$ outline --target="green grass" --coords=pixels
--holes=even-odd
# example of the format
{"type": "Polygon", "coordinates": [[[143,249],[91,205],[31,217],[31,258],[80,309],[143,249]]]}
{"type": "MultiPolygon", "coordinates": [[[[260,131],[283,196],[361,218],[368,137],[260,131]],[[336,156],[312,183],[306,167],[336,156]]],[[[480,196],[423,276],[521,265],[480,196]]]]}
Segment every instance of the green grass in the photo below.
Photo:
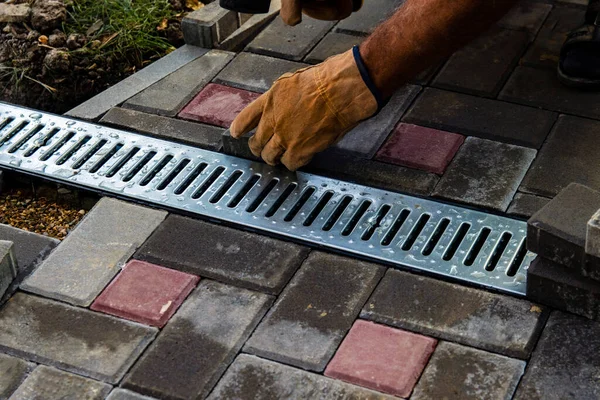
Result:
{"type": "Polygon", "coordinates": [[[107,56],[112,55],[140,68],[144,61],[154,57],[163,55],[173,48],[165,38],[161,37],[157,28],[163,20],[173,18],[176,14],[167,0],[73,0],[69,9],[69,15],[63,29],[67,35],[71,33],[86,33],[91,26],[101,26],[92,36],[84,50],[99,55],[107,56]],[[100,40],[101,45],[94,48],[90,43],[94,40],[100,40]]]}

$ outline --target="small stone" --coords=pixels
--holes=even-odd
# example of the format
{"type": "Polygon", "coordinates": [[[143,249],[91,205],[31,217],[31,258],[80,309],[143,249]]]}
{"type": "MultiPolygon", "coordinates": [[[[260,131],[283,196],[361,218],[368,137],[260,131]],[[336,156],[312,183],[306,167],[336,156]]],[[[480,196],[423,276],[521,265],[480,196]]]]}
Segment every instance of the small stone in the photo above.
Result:
{"type": "Polygon", "coordinates": [[[82,34],[81,34],[74,33],[69,35],[66,42],[67,46],[70,50],[75,50],[82,47],[87,42],[87,38],[82,34]]]}
{"type": "Polygon", "coordinates": [[[112,387],[110,385],[79,376],[53,368],[41,365],[35,369],[12,396],[10,400],[29,400],[33,399],[56,400],[72,399],[103,400],[110,391],[112,387]]]}
{"type": "Polygon", "coordinates": [[[324,372],[326,376],[342,380],[354,384],[405,398],[409,396],[435,348],[437,340],[366,321],[357,320],[324,372]]]}
{"type": "Polygon", "coordinates": [[[0,23],[18,23],[27,22],[28,19],[31,12],[31,8],[27,3],[19,4],[14,4],[0,3],[0,23]]]}
{"type": "Polygon", "coordinates": [[[34,28],[41,32],[47,32],[59,27],[62,23],[66,21],[67,13],[66,6],[62,0],[37,0],[32,4],[31,15],[31,23],[34,28]]]}
{"type": "Polygon", "coordinates": [[[65,72],[69,71],[70,67],[70,57],[67,51],[53,49],[48,52],[44,58],[44,65],[51,70],[59,72],[65,72]]]}
{"type": "Polygon", "coordinates": [[[454,400],[478,400],[483,398],[496,399],[511,399],[524,372],[526,363],[522,361],[448,342],[442,342],[437,347],[411,398],[415,400],[441,399],[454,400]]]}
{"type": "Polygon", "coordinates": [[[35,368],[35,364],[27,362],[21,359],[3,354],[0,354],[0,399],[8,399],[30,372],[35,368]]]}
{"type": "Polygon", "coordinates": [[[48,38],[48,44],[53,47],[57,48],[66,46],[67,40],[67,36],[62,32],[58,33],[51,34],[48,38]]]}

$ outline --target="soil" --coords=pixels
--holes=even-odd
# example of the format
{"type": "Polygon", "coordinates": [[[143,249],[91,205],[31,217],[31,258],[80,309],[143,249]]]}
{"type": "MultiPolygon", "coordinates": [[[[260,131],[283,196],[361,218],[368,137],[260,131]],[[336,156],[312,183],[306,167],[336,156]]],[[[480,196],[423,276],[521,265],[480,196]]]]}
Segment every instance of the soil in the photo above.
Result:
{"type": "MultiPolygon", "coordinates": [[[[36,0],[32,5],[32,11],[27,21],[16,23],[0,23],[0,67],[7,66],[14,68],[15,75],[7,75],[0,69],[0,75],[6,75],[0,79],[0,100],[54,113],[61,114],[90,98],[145,66],[161,56],[154,55],[144,60],[141,65],[132,65],[127,61],[110,56],[92,55],[85,49],[102,44],[97,40],[93,41],[83,32],[66,36],[62,26],[67,17],[68,8],[62,0],[36,0]],[[17,76],[22,71],[26,71],[26,76],[17,76]]],[[[175,48],[184,44],[180,26],[181,19],[187,10],[180,0],[170,0],[173,10],[180,11],[175,19],[169,20],[165,29],[160,31],[160,35],[165,37],[175,48]]],[[[0,0],[0,3],[14,4],[25,3],[26,0],[0,0]]]]}

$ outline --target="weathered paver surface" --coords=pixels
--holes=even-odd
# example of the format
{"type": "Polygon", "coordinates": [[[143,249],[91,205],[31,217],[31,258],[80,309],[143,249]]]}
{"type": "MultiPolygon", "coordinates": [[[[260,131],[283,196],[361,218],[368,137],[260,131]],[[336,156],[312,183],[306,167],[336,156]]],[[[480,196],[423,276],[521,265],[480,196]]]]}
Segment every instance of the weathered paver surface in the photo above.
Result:
{"type": "Polygon", "coordinates": [[[8,399],[11,395],[25,379],[30,371],[31,371],[35,368],[35,364],[26,361],[22,359],[10,356],[4,354],[0,354],[0,399],[8,399]]]}

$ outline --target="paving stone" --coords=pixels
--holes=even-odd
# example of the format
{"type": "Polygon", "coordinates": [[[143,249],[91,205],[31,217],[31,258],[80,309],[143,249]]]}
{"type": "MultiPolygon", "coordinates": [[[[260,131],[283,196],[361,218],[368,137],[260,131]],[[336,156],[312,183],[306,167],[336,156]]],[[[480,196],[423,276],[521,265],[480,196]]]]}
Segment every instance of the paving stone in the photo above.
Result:
{"type": "Polygon", "coordinates": [[[338,54],[340,54],[350,49],[354,46],[363,43],[364,37],[333,32],[332,32],[326,35],[305,58],[305,62],[313,64],[321,63],[328,58],[338,54]]]}
{"type": "Polygon", "coordinates": [[[248,145],[249,139],[253,134],[249,133],[238,139],[232,137],[229,130],[227,130],[222,134],[223,149],[223,153],[234,156],[248,159],[258,161],[261,159],[253,155],[248,145]]]}
{"type": "Polygon", "coordinates": [[[123,389],[116,388],[118,389],[114,389],[106,399],[107,400],[155,400],[155,399],[147,396],[141,395],[137,393],[127,390],[123,389]]]}
{"type": "Polygon", "coordinates": [[[600,128],[600,122],[569,116],[561,116],[556,125],[525,178],[520,188],[521,191],[552,198],[574,181],[590,187],[596,190],[600,190],[600,165],[593,149],[600,147],[600,136],[596,133],[600,128]]]}
{"type": "Polygon", "coordinates": [[[438,64],[431,67],[421,72],[415,77],[411,81],[412,83],[420,85],[425,86],[429,85],[432,80],[436,75],[444,64],[445,64],[446,60],[444,60],[438,64]]]}
{"type": "Polygon", "coordinates": [[[232,361],[244,342],[261,319],[271,304],[271,296],[218,283],[204,279],[162,331],[160,336],[145,353],[125,379],[124,386],[144,394],[152,395],[161,398],[193,399],[205,397],[232,361]]]}
{"type": "Polygon", "coordinates": [[[326,369],[325,375],[329,377],[343,380],[354,384],[401,397],[409,397],[412,391],[436,346],[437,340],[366,321],[357,320],[326,369]]]}
{"type": "Polygon", "coordinates": [[[0,23],[17,23],[28,22],[31,11],[30,5],[26,4],[14,4],[0,3],[0,23]]]}
{"type": "Polygon", "coordinates": [[[371,400],[386,399],[395,399],[395,397],[389,396],[329,378],[249,355],[240,354],[209,397],[210,400],[225,399],[254,400],[286,399],[293,400],[315,399],[326,400],[351,399],[367,399],[371,400]]]}
{"type": "Polygon", "coordinates": [[[543,197],[527,194],[521,193],[517,193],[514,198],[509,207],[507,213],[512,216],[528,219],[534,214],[545,206],[550,200],[550,199],[543,197]]]}
{"type": "Polygon", "coordinates": [[[5,293],[10,286],[13,280],[17,274],[17,268],[16,259],[14,251],[13,244],[11,241],[0,240],[0,298],[2,298],[5,293]]]}
{"type": "Polygon", "coordinates": [[[529,67],[517,67],[500,95],[501,99],[557,111],[596,119],[600,118],[600,94],[592,91],[584,91],[570,88],[560,83],[556,75],[556,71],[529,67]]]}
{"type": "Polygon", "coordinates": [[[387,190],[398,192],[421,195],[430,195],[439,179],[435,174],[385,163],[336,154],[329,151],[317,155],[313,160],[304,170],[329,177],[387,190]]]}
{"type": "Polygon", "coordinates": [[[382,22],[389,18],[405,0],[370,0],[363,3],[363,7],[359,11],[354,13],[349,17],[343,20],[335,27],[335,31],[338,32],[365,36],[369,34],[382,22]]]}
{"type": "Polygon", "coordinates": [[[585,9],[566,6],[556,6],[550,13],[543,25],[536,38],[521,61],[521,64],[546,67],[555,71],[557,65],[559,60],[560,51],[568,33],[580,27],[584,21],[585,9]]]}
{"type": "Polygon", "coordinates": [[[431,88],[426,88],[403,119],[404,122],[416,124],[453,132],[534,148],[540,148],[553,125],[556,119],[556,114],[552,112],[478,97],[431,88]]]}
{"type": "Polygon", "coordinates": [[[243,348],[247,352],[309,370],[323,371],[358,314],[362,306],[383,274],[384,267],[324,253],[313,252],[281,294],[276,303],[243,348]]]}
{"type": "Polygon", "coordinates": [[[198,46],[204,48],[211,48],[215,47],[222,41],[239,28],[239,20],[236,12],[222,8],[216,0],[205,5],[199,9],[188,14],[182,19],[181,26],[185,42],[189,45],[198,46]]]}
{"type": "Polygon", "coordinates": [[[281,0],[271,0],[269,11],[263,14],[257,14],[253,15],[247,20],[236,30],[218,45],[219,48],[224,50],[236,52],[241,52],[246,45],[256,37],[262,30],[262,29],[278,16],[281,6],[281,0]]]}
{"type": "Polygon", "coordinates": [[[389,270],[361,313],[360,317],[400,328],[517,358],[526,359],[533,349],[546,320],[548,311],[527,301],[458,285],[394,270],[389,270]]]}
{"type": "Polygon", "coordinates": [[[335,22],[317,20],[304,15],[302,23],[294,27],[286,25],[281,18],[277,18],[272,22],[247,46],[247,50],[256,53],[297,61],[301,61],[335,24],[335,22]]]}
{"type": "Polygon", "coordinates": [[[308,65],[290,61],[251,53],[243,52],[236,56],[234,60],[217,75],[214,82],[242,89],[261,93],[267,91],[272,85],[275,80],[285,73],[295,71],[308,65]]]}
{"type": "Polygon", "coordinates": [[[407,85],[395,92],[390,100],[377,115],[361,123],[345,135],[341,141],[331,148],[334,150],[339,151],[348,155],[369,159],[373,158],[377,151],[388,137],[401,117],[417,95],[421,88],[414,85],[407,85]]]}
{"type": "Polygon", "coordinates": [[[529,266],[527,277],[527,297],[532,300],[565,311],[592,319],[600,320],[600,282],[583,277],[575,271],[546,259],[539,257],[529,266]]]}
{"type": "Polygon", "coordinates": [[[0,353],[0,399],[8,399],[11,395],[19,386],[29,373],[29,372],[35,368],[35,364],[27,362],[24,360],[6,355],[0,353]]]}
{"type": "Polygon", "coordinates": [[[589,220],[587,224],[586,239],[586,244],[585,249],[587,254],[594,257],[600,258],[600,208],[589,220]]]}
{"type": "Polygon", "coordinates": [[[395,129],[392,134],[383,147],[377,153],[377,160],[419,169],[438,174],[443,174],[446,168],[464,141],[464,137],[461,135],[418,126],[409,124],[400,123],[395,129]]]}
{"type": "Polygon", "coordinates": [[[222,141],[221,137],[224,130],[213,126],[153,115],[133,110],[115,107],[100,119],[101,123],[148,134],[152,136],[214,151],[219,151],[222,147],[222,141]]]}
{"type": "Polygon", "coordinates": [[[586,273],[586,271],[582,271],[585,261],[585,246],[587,227],[587,223],[600,207],[600,192],[591,189],[578,184],[571,184],[554,198],[551,202],[539,211],[528,221],[527,246],[529,250],[545,258],[550,259],[575,271],[586,273]]]}
{"type": "Polygon", "coordinates": [[[525,369],[526,362],[447,342],[443,342],[438,345],[430,362],[412,396],[411,400],[439,399],[456,400],[478,400],[484,398],[510,400],[525,369]]]}
{"type": "Polygon", "coordinates": [[[515,396],[515,400],[552,400],[575,399],[597,399],[600,395],[600,381],[597,376],[597,372],[600,367],[600,358],[596,357],[600,350],[600,324],[571,315],[558,312],[553,312],[542,335],[515,396]]]}
{"type": "Polygon", "coordinates": [[[12,396],[10,400],[61,400],[70,399],[93,400],[103,400],[112,388],[110,385],[79,376],[53,368],[41,365],[35,369],[12,396]]]}
{"type": "Polygon", "coordinates": [[[161,327],[165,325],[199,281],[199,277],[149,263],[133,260],[128,263],[119,274],[96,300],[92,305],[90,309],[103,312],[153,326],[161,327]]]}
{"type": "Polygon", "coordinates": [[[150,235],[166,216],[166,212],[152,209],[104,197],[86,216],[61,244],[21,285],[21,289],[76,305],[89,306],[95,298],[118,272],[120,266],[124,264],[135,251],[150,235]]]}
{"type": "Polygon", "coordinates": [[[0,347],[1,351],[39,363],[49,364],[68,371],[113,383],[117,383],[157,333],[156,329],[53,301],[22,293],[16,293],[0,312],[0,347]]]}
{"type": "Polygon", "coordinates": [[[516,5],[497,23],[501,26],[508,29],[522,30],[527,31],[530,35],[535,36],[539,31],[552,9],[552,5],[526,1],[521,1],[516,5]]]}
{"type": "Polygon", "coordinates": [[[186,104],[208,83],[233,59],[234,53],[217,50],[211,50],[200,58],[193,61],[152,85],[142,91],[125,102],[124,107],[153,114],[171,117],[177,115],[186,104]]]}
{"type": "Polygon", "coordinates": [[[251,92],[216,84],[209,84],[179,113],[179,117],[192,120],[228,128],[239,113],[248,105],[259,97],[258,93],[251,92]]]}
{"type": "Polygon", "coordinates": [[[307,248],[290,243],[247,232],[176,215],[171,215],[160,226],[136,254],[135,258],[151,262],[186,272],[273,294],[279,293],[309,253],[307,248]]]}
{"type": "Polygon", "coordinates": [[[128,99],[180,68],[204,55],[209,50],[193,46],[186,45],[174,51],[162,58],[97,95],[91,99],[68,111],[65,115],[86,120],[97,120],[104,114],[112,108],[124,102],[128,99]]]}
{"type": "Polygon", "coordinates": [[[506,211],[528,169],[536,155],[536,150],[478,138],[469,137],[465,141],[434,190],[433,195],[454,201],[501,211],[506,211]]]}
{"type": "Polygon", "coordinates": [[[486,97],[495,97],[503,86],[529,42],[529,37],[527,33],[523,32],[496,28],[478,38],[452,55],[435,78],[432,85],[441,88],[459,91],[486,97]]]}

